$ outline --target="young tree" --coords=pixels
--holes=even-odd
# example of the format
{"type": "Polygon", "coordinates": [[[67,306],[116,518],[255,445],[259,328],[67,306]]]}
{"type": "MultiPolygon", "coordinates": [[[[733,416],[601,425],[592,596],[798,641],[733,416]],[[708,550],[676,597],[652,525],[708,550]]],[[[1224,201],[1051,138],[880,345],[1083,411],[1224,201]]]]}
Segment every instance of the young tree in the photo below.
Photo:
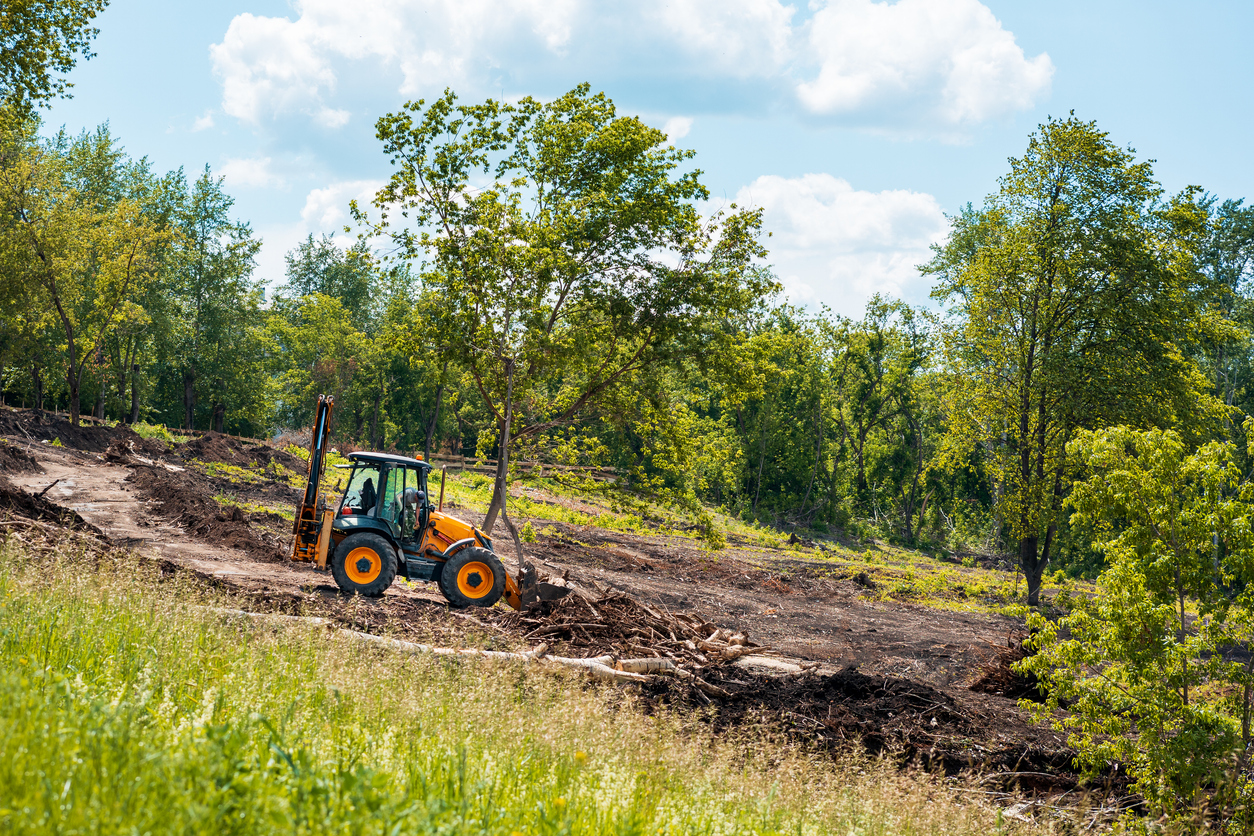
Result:
{"type": "Polygon", "coordinates": [[[1108,566],[1097,583],[1095,597],[1078,599],[1072,612],[1056,624],[1032,614],[1038,652],[1021,664],[1048,685],[1049,702],[1037,712],[1043,716],[1065,703],[1069,711],[1054,722],[1072,731],[1071,740],[1087,770],[1096,771],[1113,761],[1127,765],[1139,791],[1157,810],[1174,814],[1191,810],[1207,788],[1220,790],[1219,799],[1231,800],[1232,778],[1249,768],[1254,708],[1254,540],[1248,523],[1254,507],[1254,485],[1241,475],[1231,443],[1208,443],[1192,454],[1175,431],[1136,431],[1123,426],[1079,434],[1068,446],[1069,454],[1092,476],[1076,484],[1071,500],[1077,521],[1091,526],[1108,566]]]}
{"type": "Polygon", "coordinates": [[[687,352],[703,351],[721,318],[757,303],[775,285],[750,264],[765,253],[757,242],[760,213],[736,211],[703,223],[693,203],[708,196],[695,171],[678,172],[692,154],[665,145],[665,135],[634,118],[618,116],[611,101],[585,84],[547,104],[528,98],[514,105],[489,100],[477,105],[459,105],[450,91],[428,107],[421,100],[379,120],[377,133],[397,170],[373,202],[383,213],[375,234],[390,233],[403,257],[428,260],[423,280],[448,311],[449,344],[496,421],[499,438],[497,479],[484,527],[489,531],[505,502],[508,461],[512,443],[573,420],[642,372],[687,352]]]}
{"type": "Polygon", "coordinates": [[[1000,486],[1001,515],[1018,550],[1032,605],[1037,604],[1042,573],[1050,561],[1061,507],[1070,483],[1064,447],[1079,429],[1126,423],[1138,426],[1169,426],[1216,417],[1218,405],[1204,394],[1205,379],[1179,348],[1210,326],[1201,313],[1193,255],[1203,218],[1190,193],[1163,206],[1149,163],[1138,163],[1092,123],[1070,118],[1044,123],[981,211],[969,208],[955,219],[950,238],[924,270],[937,278],[933,296],[949,306],[950,325],[945,335],[946,362],[952,376],[949,432],[966,448],[984,445],[991,453],[989,464],[1000,486]]]}

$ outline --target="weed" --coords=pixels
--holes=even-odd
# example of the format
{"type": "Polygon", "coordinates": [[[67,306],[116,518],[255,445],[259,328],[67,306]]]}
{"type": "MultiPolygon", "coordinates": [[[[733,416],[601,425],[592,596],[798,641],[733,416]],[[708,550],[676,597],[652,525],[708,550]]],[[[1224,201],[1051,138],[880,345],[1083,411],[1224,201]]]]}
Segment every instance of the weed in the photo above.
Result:
{"type": "Polygon", "coordinates": [[[174,433],[167,427],[163,425],[146,423],[141,421],[130,425],[132,430],[143,438],[148,439],[158,439],[171,444],[181,444],[190,441],[193,437],[174,433]]]}

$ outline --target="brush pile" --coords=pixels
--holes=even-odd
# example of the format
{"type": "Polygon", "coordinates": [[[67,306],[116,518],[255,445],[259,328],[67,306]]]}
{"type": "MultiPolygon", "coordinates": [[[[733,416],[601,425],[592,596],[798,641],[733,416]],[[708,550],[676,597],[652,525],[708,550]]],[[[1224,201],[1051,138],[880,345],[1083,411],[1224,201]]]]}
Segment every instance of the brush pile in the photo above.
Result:
{"type": "Polygon", "coordinates": [[[990,656],[979,665],[977,679],[968,686],[968,690],[1015,699],[1027,699],[1042,702],[1044,697],[1035,678],[1016,672],[1011,665],[1029,656],[1023,645],[1023,637],[1008,637],[1006,647],[994,647],[990,656]]]}
{"type": "Polygon", "coordinates": [[[505,617],[525,631],[524,639],[549,643],[562,642],[567,649],[623,657],[648,657],[669,660],[678,667],[698,669],[724,664],[751,653],[762,653],[765,649],[741,633],[718,627],[696,614],[672,613],[659,605],[649,606],[622,592],[611,589],[598,589],[595,595],[579,590],[557,601],[544,602],[534,609],[505,617]]]}

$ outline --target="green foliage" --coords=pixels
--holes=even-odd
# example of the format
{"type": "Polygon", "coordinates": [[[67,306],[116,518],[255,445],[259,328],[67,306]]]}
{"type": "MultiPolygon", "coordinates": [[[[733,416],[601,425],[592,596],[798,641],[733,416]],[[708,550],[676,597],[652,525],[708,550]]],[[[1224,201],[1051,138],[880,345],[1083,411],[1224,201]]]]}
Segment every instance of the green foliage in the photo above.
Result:
{"type": "Polygon", "coordinates": [[[1070,118],[1044,123],[981,210],[969,207],[956,219],[949,239],[925,270],[938,280],[933,296],[949,305],[950,323],[944,337],[949,380],[945,389],[948,445],[963,455],[982,448],[1007,538],[1017,546],[1029,588],[1029,603],[1035,605],[1042,573],[1050,561],[1063,501],[1074,475],[1068,468],[1064,445],[1079,429],[1126,423],[1137,426],[1183,427],[1193,440],[1212,430],[1221,406],[1206,394],[1206,379],[1180,348],[1218,324],[1206,314],[1193,256],[1203,217],[1192,190],[1164,204],[1149,164],[1118,147],[1095,124],[1070,118]]]}
{"type": "MultiPolygon", "coordinates": [[[[388,232],[406,258],[427,260],[423,281],[436,299],[452,338],[445,349],[462,366],[502,437],[520,441],[580,417],[679,357],[705,353],[719,346],[720,323],[758,304],[777,285],[750,263],[765,254],[757,241],[761,212],[735,211],[703,221],[693,203],[708,196],[695,171],[679,172],[692,154],[665,145],[666,136],[633,117],[620,117],[605,94],[591,95],[586,83],[547,104],[528,97],[513,105],[491,100],[478,105],[460,105],[451,91],[430,105],[415,101],[379,120],[376,132],[397,170],[373,202],[382,214],[375,233],[388,232]]],[[[503,477],[497,483],[492,515],[505,498],[503,477]]],[[[497,451],[503,462],[510,450],[497,451]]]]}
{"type": "Polygon", "coordinates": [[[63,345],[71,421],[78,423],[81,391],[89,368],[104,351],[108,336],[134,315],[133,302],[155,279],[159,269],[158,253],[170,233],[145,211],[141,188],[145,167],[126,162],[106,129],[71,139],[62,132],[50,141],[37,137],[38,121],[32,119],[5,123],[0,140],[0,258],[7,269],[3,291],[34,306],[43,319],[17,328],[29,338],[28,350],[40,350],[38,335],[54,332],[63,345]]]}
{"type": "Polygon", "coordinates": [[[1069,713],[1054,721],[1069,730],[1085,767],[1094,771],[1113,761],[1126,764],[1139,790],[1159,811],[1175,814],[1193,813],[1208,791],[1217,791],[1212,804],[1232,803],[1236,777],[1248,767],[1254,665],[1234,660],[1232,650],[1240,648],[1248,658],[1254,633],[1254,544],[1249,524],[1254,504],[1254,484],[1240,475],[1231,444],[1211,442],[1191,454],[1178,432],[1121,428],[1079,433],[1068,452],[1093,475],[1074,486],[1074,514],[1092,525],[1107,562],[1094,598],[1072,597],[1072,612],[1055,625],[1036,614],[1030,619],[1040,651],[1022,664],[1048,684],[1050,695],[1042,716],[1065,702],[1069,713]]]}
{"type": "Polygon", "coordinates": [[[192,436],[179,435],[172,432],[165,425],[156,425],[141,421],[131,425],[132,430],[145,439],[154,438],[173,444],[179,444],[191,440],[192,436]]]}
{"type": "Polygon", "coordinates": [[[346,251],[340,249],[328,235],[317,240],[311,235],[285,256],[288,285],[283,289],[296,298],[317,294],[339,300],[357,328],[364,328],[369,320],[372,306],[376,301],[372,297],[373,269],[370,256],[363,245],[358,244],[346,251]]]}
{"type": "Polygon", "coordinates": [[[4,105],[19,113],[27,112],[35,105],[46,104],[52,99],[69,95],[68,91],[73,85],[61,77],[73,68],[79,56],[90,59],[90,42],[99,32],[90,24],[108,5],[109,0],[6,0],[0,18],[0,99],[4,105]]]}

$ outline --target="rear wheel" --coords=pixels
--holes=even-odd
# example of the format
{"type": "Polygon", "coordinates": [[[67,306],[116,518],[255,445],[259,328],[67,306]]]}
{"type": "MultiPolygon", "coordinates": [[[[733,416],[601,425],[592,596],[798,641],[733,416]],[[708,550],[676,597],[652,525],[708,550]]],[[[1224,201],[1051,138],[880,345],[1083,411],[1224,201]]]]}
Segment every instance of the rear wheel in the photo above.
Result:
{"type": "Polygon", "coordinates": [[[397,570],[395,551],[384,538],[377,534],[359,533],[344,539],[336,549],[331,568],[334,579],[341,590],[367,597],[381,596],[394,580],[397,570]]]}
{"type": "Polygon", "coordinates": [[[505,585],[505,570],[499,559],[489,550],[477,547],[471,547],[460,550],[445,563],[439,583],[441,591],[453,606],[462,607],[475,606],[490,607],[501,598],[505,585]]]}

